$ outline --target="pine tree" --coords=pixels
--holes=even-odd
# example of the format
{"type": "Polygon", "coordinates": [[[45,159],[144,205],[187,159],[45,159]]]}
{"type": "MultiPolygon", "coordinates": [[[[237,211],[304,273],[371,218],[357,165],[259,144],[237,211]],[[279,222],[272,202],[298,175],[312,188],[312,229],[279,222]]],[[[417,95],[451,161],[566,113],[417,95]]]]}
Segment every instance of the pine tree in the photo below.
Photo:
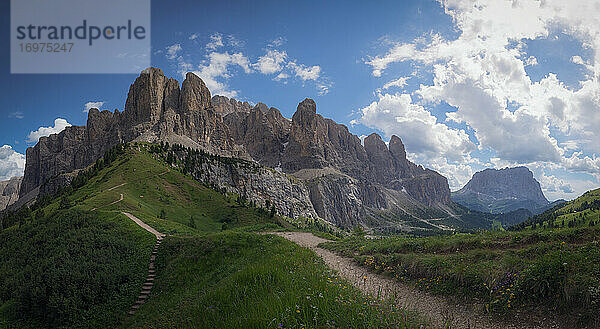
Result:
{"type": "Polygon", "coordinates": [[[72,206],[72,205],[68,198],[64,195],[63,195],[60,201],[59,209],[63,209],[62,210],[71,208],[72,206]]]}

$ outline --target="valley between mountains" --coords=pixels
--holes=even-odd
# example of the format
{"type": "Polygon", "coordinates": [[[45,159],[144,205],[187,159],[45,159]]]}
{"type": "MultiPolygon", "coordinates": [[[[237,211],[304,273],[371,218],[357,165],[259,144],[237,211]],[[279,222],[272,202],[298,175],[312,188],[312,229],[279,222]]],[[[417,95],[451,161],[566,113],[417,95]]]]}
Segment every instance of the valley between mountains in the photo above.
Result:
{"type": "Polygon", "coordinates": [[[0,244],[0,327],[19,328],[596,328],[600,317],[600,248],[600,191],[595,189],[574,200],[549,202],[529,169],[524,167],[482,170],[462,189],[451,194],[446,177],[408,160],[401,137],[393,136],[387,144],[375,133],[361,141],[344,126],[317,114],[317,104],[309,98],[301,102],[290,120],[263,103],[252,105],[210,93],[203,81],[191,72],[181,84],[155,68],[147,68],[131,85],[123,112],[90,110],[86,126],[73,126],[42,139],[27,151],[25,176],[1,183],[0,244]]]}

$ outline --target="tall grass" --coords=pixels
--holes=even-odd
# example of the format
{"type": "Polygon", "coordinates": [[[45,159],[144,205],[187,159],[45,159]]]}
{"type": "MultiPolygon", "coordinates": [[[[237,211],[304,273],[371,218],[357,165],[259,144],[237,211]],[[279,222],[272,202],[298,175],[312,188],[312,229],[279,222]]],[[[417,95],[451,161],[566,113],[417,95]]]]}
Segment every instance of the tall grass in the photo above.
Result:
{"type": "Polygon", "coordinates": [[[496,314],[510,314],[515,310],[539,308],[564,315],[575,323],[584,324],[596,324],[599,314],[600,296],[597,292],[600,288],[600,249],[598,245],[600,229],[593,227],[533,230],[518,232],[486,232],[475,234],[460,234],[448,237],[410,238],[403,237],[372,240],[354,236],[337,242],[328,242],[321,246],[355,258],[361,264],[377,272],[385,273],[407,283],[415,284],[418,288],[440,294],[474,297],[485,302],[488,310],[496,314]]]}
{"type": "Polygon", "coordinates": [[[158,259],[158,280],[151,300],[123,327],[132,328],[158,327],[169,328],[376,328],[420,328],[422,321],[391,304],[383,303],[367,297],[334,275],[314,253],[277,236],[235,232],[225,232],[219,234],[193,238],[170,238],[166,240],[163,251],[158,259]]]}

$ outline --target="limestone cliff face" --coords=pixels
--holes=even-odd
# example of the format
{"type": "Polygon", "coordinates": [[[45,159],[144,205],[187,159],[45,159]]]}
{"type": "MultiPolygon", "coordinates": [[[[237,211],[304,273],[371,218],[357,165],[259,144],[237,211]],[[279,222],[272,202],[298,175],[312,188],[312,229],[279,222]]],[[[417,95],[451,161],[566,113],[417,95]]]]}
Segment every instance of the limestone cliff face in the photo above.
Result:
{"type": "Polygon", "coordinates": [[[494,169],[488,169],[475,173],[470,181],[460,190],[453,194],[453,198],[456,202],[473,209],[486,212],[503,213],[509,212],[520,208],[524,208],[536,213],[538,208],[545,206],[549,203],[542,191],[539,182],[533,177],[533,173],[527,167],[517,167],[513,168],[506,168],[498,170],[494,169]]]}
{"type": "Polygon", "coordinates": [[[191,73],[187,75],[180,90],[177,80],[166,78],[160,69],[150,68],[143,71],[130,87],[124,112],[99,111],[95,108],[89,111],[87,125],[68,127],[61,133],[41,138],[33,148],[28,148],[26,155],[27,159],[24,177],[19,194],[23,196],[56,176],[86,167],[102,156],[106,150],[119,143],[134,141],[143,141],[154,142],[162,140],[202,149],[229,156],[248,157],[243,149],[235,146],[222,119],[211,107],[211,95],[201,79],[191,73]]]}
{"type": "Polygon", "coordinates": [[[9,180],[5,181],[0,181],[0,211],[4,210],[6,207],[11,205],[17,201],[19,197],[19,191],[20,187],[23,177],[14,177],[9,180]]]}
{"type": "Polygon", "coordinates": [[[212,105],[216,112],[220,114],[225,117],[229,114],[239,112],[250,112],[252,106],[247,102],[241,102],[234,99],[230,99],[224,96],[214,95],[211,101],[212,105]]]}
{"type": "Polygon", "coordinates": [[[353,177],[359,177],[368,172],[367,155],[358,137],[350,133],[346,127],[329,119],[325,119],[316,113],[316,103],[311,99],[307,99],[300,103],[292,119],[289,142],[284,152],[282,167],[285,172],[293,173],[301,169],[332,167],[336,168],[353,177]]]}
{"type": "Polygon", "coordinates": [[[157,142],[164,141],[206,151],[212,154],[249,160],[255,167],[242,166],[236,167],[214,164],[198,172],[197,178],[240,193],[248,193],[248,199],[269,200],[275,204],[280,213],[293,216],[319,217],[343,227],[389,220],[400,215],[417,219],[416,210],[429,207],[440,207],[451,202],[447,179],[435,172],[416,165],[408,160],[401,139],[393,135],[388,147],[378,134],[370,134],[363,143],[344,126],[317,114],[315,101],[308,99],[301,102],[291,120],[284,118],[279,110],[260,103],[253,107],[246,103],[220,96],[212,97],[204,82],[194,74],[188,73],[181,86],[175,79],[165,77],[160,69],[150,68],[143,71],[130,87],[123,112],[89,110],[87,126],[72,126],[58,134],[41,138],[37,145],[28,149],[25,173],[19,192],[20,196],[29,196],[36,191],[51,193],[71,180],[77,170],[84,168],[102,156],[106,150],[118,143],[137,141],[157,142]]]}
{"type": "MultiPolygon", "coordinates": [[[[216,157],[205,157],[191,171],[191,175],[196,179],[208,185],[215,186],[228,192],[243,196],[261,206],[266,207],[267,201],[276,207],[277,213],[292,218],[302,217],[309,218],[317,218],[318,216],[312,205],[306,185],[301,181],[270,168],[263,166],[251,161],[241,160],[233,160],[216,157]]],[[[183,162],[185,154],[175,152],[175,156],[183,162]]]]}
{"type": "MultiPolygon", "coordinates": [[[[303,169],[316,169],[330,167],[339,169],[343,173],[357,180],[364,190],[374,190],[368,187],[373,184],[381,184],[387,188],[406,192],[415,199],[428,206],[433,206],[450,202],[450,192],[446,178],[431,170],[420,167],[407,160],[405,148],[400,139],[396,136],[391,137],[389,149],[378,134],[372,134],[365,139],[363,148],[357,136],[350,134],[346,127],[316,114],[316,104],[311,100],[307,99],[300,104],[292,119],[289,142],[284,152],[282,166],[284,172],[293,173],[303,169]]],[[[360,199],[368,203],[375,200],[364,194],[360,199]]]]}
{"type": "Polygon", "coordinates": [[[276,108],[270,108],[269,110],[265,104],[259,103],[250,112],[234,112],[226,116],[224,121],[229,128],[233,140],[238,144],[244,145],[246,149],[253,159],[263,165],[275,168],[280,166],[285,146],[289,138],[290,128],[291,124],[289,120],[285,119],[276,108]]]}

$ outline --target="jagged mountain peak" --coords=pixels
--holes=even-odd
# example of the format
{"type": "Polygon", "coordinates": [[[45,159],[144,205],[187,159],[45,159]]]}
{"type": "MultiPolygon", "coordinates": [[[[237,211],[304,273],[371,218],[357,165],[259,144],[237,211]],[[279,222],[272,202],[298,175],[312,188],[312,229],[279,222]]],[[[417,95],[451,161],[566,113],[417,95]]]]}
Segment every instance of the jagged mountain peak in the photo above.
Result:
{"type": "Polygon", "coordinates": [[[368,154],[373,153],[378,153],[386,151],[388,151],[388,147],[382,139],[380,135],[376,133],[372,133],[366,137],[363,142],[365,149],[366,150],[368,154]]]}
{"type": "Polygon", "coordinates": [[[255,105],[216,95],[212,96],[202,79],[193,73],[188,73],[180,86],[177,80],[165,77],[161,69],[149,68],[137,77],[130,87],[123,113],[93,110],[89,112],[87,126],[71,127],[58,134],[45,139],[27,151],[26,169],[20,195],[25,196],[38,190],[43,194],[52,192],[72,179],[72,172],[84,168],[102,156],[106,150],[118,143],[137,141],[155,142],[162,141],[200,149],[223,156],[247,159],[296,177],[302,181],[317,215],[329,221],[345,226],[368,220],[385,221],[398,214],[406,215],[406,210],[450,204],[447,180],[436,172],[419,167],[406,159],[406,152],[400,137],[392,136],[389,145],[385,144],[379,135],[373,134],[366,138],[364,147],[358,137],[350,132],[347,127],[317,113],[317,106],[314,100],[308,98],[299,103],[291,120],[284,118],[277,109],[260,102],[255,105]],[[390,215],[381,216],[381,211],[389,211],[390,215]]]}
{"type": "Polygon", "coordinates": [[[461,189],[453,194],[453,200],[470,208],[475,210],[487,212],[502,213],[509,212],[521,208],[527,209],[535,213],[549,203],[542,191],[539,182],[534,178],[533,173],[526,167],[521,166],[517,167],[500,169],[488,168],[474,174],[471,180],[461,189]]]}
{"type": "Polygon", "coordinates": [[[211,107],[211,94],[202,79],[195,74],[190,72],[188,72],[185,79],[182,83],[180,101],[182,111],[202,110],[211,107]]]}
{"type": "Polygon", "coordinates": [[[403,143],[399,137],[395,135],[392,135],[389,144],[389,149],[393,156],[397,159],[406,159],[406,152],[405,147],[403,143]]]}

